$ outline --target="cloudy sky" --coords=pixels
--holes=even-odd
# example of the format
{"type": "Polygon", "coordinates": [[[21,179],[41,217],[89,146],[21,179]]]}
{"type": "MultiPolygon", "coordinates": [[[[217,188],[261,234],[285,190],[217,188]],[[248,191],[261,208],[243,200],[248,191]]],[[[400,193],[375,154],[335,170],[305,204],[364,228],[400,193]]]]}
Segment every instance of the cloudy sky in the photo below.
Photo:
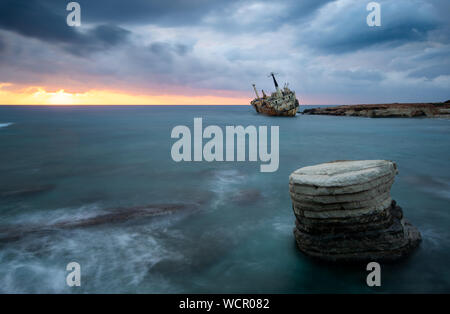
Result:
{"type": "Polygon", "coordinates": [[[69,27],[66,23],[68,0],[0,0],[0,104],[40,103],[219,104],[247,104],[253,96],[251,84],[268,91],[274,90],[267,73],[277,71],[279,83],[289,82],[302,104],[328,104],[443,101],[450,98],[450,0],[381,0],[381,27],[369,27],[366,22],[368,0],[288,0],[284,1],[244,0],[80,0],[82,27],[69,27]]]}

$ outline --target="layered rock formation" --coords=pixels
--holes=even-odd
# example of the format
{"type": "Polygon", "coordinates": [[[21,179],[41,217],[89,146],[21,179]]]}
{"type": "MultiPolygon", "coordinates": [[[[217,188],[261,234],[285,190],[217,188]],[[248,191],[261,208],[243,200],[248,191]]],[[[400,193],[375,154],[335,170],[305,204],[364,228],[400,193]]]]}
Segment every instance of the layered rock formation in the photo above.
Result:
{"type": "Polygon", "coordinates": [[[310,256],[332,261],[378,261],[395,260],[411,252],[419,243],[421,239],[420,232],[403,218],[402,209],[391,199],[390,190],[397,172],[397,168],[394,162],[382,160],[368,160],[364,161],[337,161],[298,169],[290,175],[290,193],[296,218],[296,225],[294,233],[298,247],[301,251],[310,256]]]}
{"type": "Polygon", "coordinates": [[[444,103],[407,103],[401,104],[397,103],[389,104],[377,104],[349,105],[320,108],[305,109],[302,114],[318,115],[352,116],[357,116],[377,118],[390,117],[401,117],[405,118],[418,117],[445,118],[450,118],[450,102],[448,101],[444,103]]]}

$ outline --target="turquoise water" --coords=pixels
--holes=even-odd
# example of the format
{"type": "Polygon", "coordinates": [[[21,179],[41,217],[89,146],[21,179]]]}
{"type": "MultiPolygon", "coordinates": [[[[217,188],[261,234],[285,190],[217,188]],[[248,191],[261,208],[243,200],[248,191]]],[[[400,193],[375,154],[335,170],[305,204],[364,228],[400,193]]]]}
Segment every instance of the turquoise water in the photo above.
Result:
{"type": "Polygon", "coordinates": [[[274,118],[257,115],[249,106],[211,107],[14,107],[2,106],[0,114],[0,292],[77,292],[224,293],[411,292],[450,292],[450,276],[448,270],[450,259],[450,121],[435,119],[372,119],[351,117],[301,116],[294,118],[274,118]],[[304,256],[296,248],[292,231],[294,220],[288,190],[288,175],[299,167],[341,159],[386,159],[396,161],[400,171],[390,193],[404,210],[405,216],[421,230],[423,237],[422,245],[411,257],[398,263],[382,265],[382,287],[367,288],[365,265],[343,266],[318,263],[304,256]],[[280,125],[280,167],[276,173],[260,173],[259,162],[174,162],[171,158],[171,129],[177,125],[188,125],[192,130],[194,117],[203,117],[203,125],[280,125]],[[143,215],[119,215],[113,219],[98,219],[113,213],[134,213],[138,208],[155,204],[176,204],[186,207],[169,215],[154,217],[143,215]],[[81,287],[67,287],[65,266],[73,260],[81,264],[81,287]]]}

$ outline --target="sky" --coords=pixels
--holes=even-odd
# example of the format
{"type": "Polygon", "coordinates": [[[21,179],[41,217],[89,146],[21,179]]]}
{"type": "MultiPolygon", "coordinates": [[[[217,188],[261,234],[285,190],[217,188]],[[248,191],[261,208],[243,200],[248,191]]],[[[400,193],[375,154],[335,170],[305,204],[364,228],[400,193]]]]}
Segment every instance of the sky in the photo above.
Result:
{"type": "Polygon", "coordinates": [[[66,24],[68,0],[0,0],[0,104],[248,104],[254,95],[251,83],[268,92],[274,89],[269,73],[276,72],[280,86],[288,81],[290,89],[294,89],[301,104],[339,104],[444,101],[450,99],[450,0],[380,0],[381,12],[381,27],[369,27],[366,21],[368,0],[281,0],[79,0],[81,11],[81,27],[71,27],[66,24]]]}

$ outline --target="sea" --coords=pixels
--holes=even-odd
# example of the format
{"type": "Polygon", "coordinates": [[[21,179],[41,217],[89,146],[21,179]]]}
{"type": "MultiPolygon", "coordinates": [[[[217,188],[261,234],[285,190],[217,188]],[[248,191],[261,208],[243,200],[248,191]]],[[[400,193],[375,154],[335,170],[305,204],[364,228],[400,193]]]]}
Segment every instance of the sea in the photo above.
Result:
{"type": "MultiPolygon", "coordinates": [[[[410,119],[394,118],[376,119],[372,118],[302,115],[292,118],[259,116],[250,106],[0,106],[0,293],[450,293],[450,120],[416,118],[410,119]],[[381,287],[368,287],[366,265],[341,265],[319,262],[303,255],[296,247],[293,234],[294,220],[288,185],[289,174],[301,167],[337,160],[356,160],[381,159],[396,161],[399,171],[391,190],[392,196],[403,209],[405,217],[420,230],[423,240],[419,248],[407,258],[395,263],[381,264],[381,287]],[[193,130],[194,118],[202,118],[203,126],[279,126],[279,169],[274,172],[260,172],[260,162],[175,162],[170,155],[175,139],[171,138],[171,129],[182,124],[193,130]],[[80,286],[68,286],[67,277],[72,273],[66,266],[73,261],[80,265],[80,286]]],[[[314,106],[300,106],[302,110],[314,106]]]]}

